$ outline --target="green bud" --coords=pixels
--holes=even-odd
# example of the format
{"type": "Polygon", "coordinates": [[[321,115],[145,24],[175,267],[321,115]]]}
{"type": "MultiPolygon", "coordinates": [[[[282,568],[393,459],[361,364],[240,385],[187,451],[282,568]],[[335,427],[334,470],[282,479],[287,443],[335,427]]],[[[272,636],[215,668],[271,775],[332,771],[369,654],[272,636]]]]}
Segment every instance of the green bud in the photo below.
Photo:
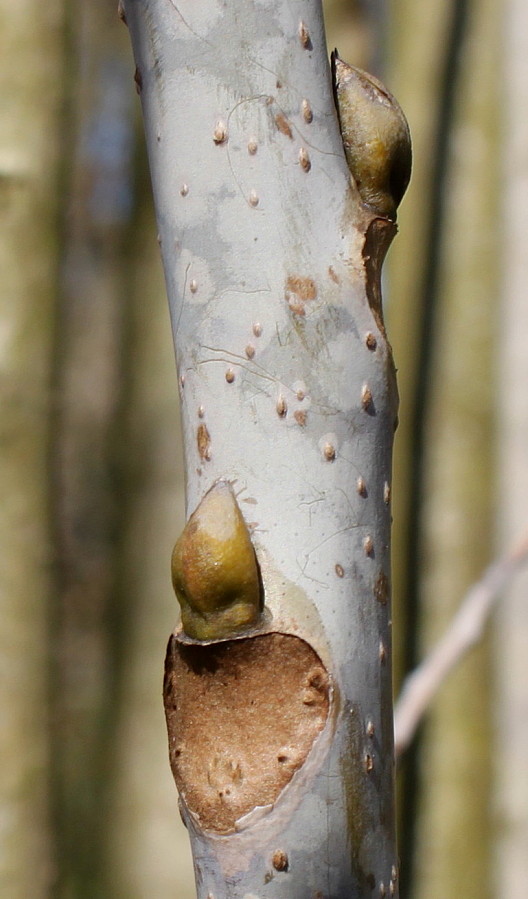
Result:
{"type": "Polygon", "coordinates": [[[172,583],[181,608],[183,630],[189,637],[200,640],[222,639],[256,624],[261,613],[261,591],[258,565],[248,529],[231,487],[227,481],[218,481],[206,494],[188,521],[174,548],[172,556],[172,583]]]}
{"type": "Polygon", "coordinates": [[[347,164],[357,186],[362,201],[378,215],[395,221],[397,208],[404,194],[410,179],[412,160],[411,138],[407,121],[399,104],[379,80],[358,68],[349,65],[340,59],[336,49],[331,56],[334,93],[347,164]]]}

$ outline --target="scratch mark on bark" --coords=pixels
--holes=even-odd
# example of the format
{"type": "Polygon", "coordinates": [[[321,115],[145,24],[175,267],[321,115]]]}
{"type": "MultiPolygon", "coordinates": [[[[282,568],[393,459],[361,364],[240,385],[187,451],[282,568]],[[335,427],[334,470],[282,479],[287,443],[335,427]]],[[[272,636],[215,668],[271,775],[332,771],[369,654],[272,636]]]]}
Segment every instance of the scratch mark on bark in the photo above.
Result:
{"type": "Polygon", "coordinates": [[[215,46],[203,36],[194,30],[182,14],[179,9],[174,0],[169,0],[170,5],[171,5],[185,26],[190,32],[192,34],[201,41],[213,48],[215,46]]]}

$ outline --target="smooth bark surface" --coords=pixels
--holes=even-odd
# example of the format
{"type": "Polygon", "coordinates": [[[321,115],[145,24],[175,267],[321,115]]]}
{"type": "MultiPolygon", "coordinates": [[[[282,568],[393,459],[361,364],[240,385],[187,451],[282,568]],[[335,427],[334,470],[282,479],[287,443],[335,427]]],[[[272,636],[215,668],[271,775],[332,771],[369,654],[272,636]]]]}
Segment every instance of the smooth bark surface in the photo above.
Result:
{"type": "Polygon", "coordinates": [[[194,894],[194,881],[188,837],[178,813],[177,798],[167,760],[165,728],[161,697],[162,675],[160,661],[174,616],[174,601],[167,562],[177,530],[183,526],[184,490],[178,415],[178,397],[171,332],[145,158],[142,153],[138,176],[140,184],[126,276],[127,292],[127,345],[128,370],[126,406],[121,412],[119,431],[122,437],[120,457],[124,521],[119,550],[120,564],[117,596],[123,615],[120,637],[121,676],[119,694],[123,699],[117,717],[112,767],[104,895],[114,897],[154,897],[158,899],[190,899],[194,894]]]}
{"type": "Polygon", "coordinates": [[[178,630],[169,645],[166,698],[172,759],[180,781],[183,813],[190,829],[199,899],[269,895],[282,899],[305,896],[356,897],[399,893],[394,835],[389,562],[391,451],[396,409],[394,370],[380,315],[379,268],[394,227],[365,213],[348,176],[333,103],[320,6],[316,3],[169,3],[129,0],[124,7],[136,58],[136,82],[141,93],[157,215],[176,346],[185,442],[188,516],[218,481],[230,483],[251,532],[262,578],[265,609],[257,628],[235,639],[209,645],[189,642],[178,630]],[[322,716],[318,736],[300,740],[304,722],[319,702],[322,716]],[[197,752],[204,754],[203,784],[185,779],[197,752]],[[213,672],[220,671],[227,687],[224,716],[215,698],[220,685],[213,672]],[[284,740],[271,761],[266,750],[278,733],[284,740]],[[201,715],[192,717],[188,698],[194,696],[201,715]],[[278,769],[291,766],[286,782],[278,769]],[[287,738],[289,719],[297,723],[287,738]],[[220,801],[222,816],[212,813],[220,801]]]}

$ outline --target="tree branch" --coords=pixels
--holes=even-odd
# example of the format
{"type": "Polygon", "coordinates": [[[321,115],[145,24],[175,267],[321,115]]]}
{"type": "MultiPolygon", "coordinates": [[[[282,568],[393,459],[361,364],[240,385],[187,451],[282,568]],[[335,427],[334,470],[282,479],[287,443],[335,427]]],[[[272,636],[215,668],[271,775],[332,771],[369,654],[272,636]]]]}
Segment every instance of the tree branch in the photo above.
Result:
{"type": "Polygon", "coordinates": [[[395,753],[397,759],[410,744],[419,723],[435,695],[452,669],[481,638],[484,627],[502,589],[528,557],[528,531],[507,553],[488,567],[480,580],[470,588],[451,624],[439,642],[427,658],[407,677],[395,707],[395,753]]]}
{"type": "Polygon", "coordinates": [[[382,319],[380,269],[396,225],[360,195],[348,168],[336,114],[320,0],[261,0],[257,2],[126,0],[123,10],[132,38],[176,349],[184,437],[187,524],[173,554],[173,582],[182,607],[182,625],[172,634],[167,655],[164,694],[171,764],[191,840],[199,899],[244,899],[268,884],[275,899],[298,899],[318,895],[357,899],[399,893],[394,821],[389,561],[392,445],[397,402],[394,366],[382,319]]]}

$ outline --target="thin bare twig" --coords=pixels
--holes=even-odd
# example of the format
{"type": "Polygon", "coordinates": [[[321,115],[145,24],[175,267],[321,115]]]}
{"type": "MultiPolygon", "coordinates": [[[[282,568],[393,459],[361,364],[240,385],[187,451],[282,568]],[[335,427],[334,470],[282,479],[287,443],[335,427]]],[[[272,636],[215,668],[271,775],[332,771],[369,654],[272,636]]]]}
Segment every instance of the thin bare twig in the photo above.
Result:
{"type": "Polygon", "coordinates": [[[469,589],[445,634],[427,657],[406,679],[395,707],[395,752],[397,759],[410,744],[419,723],[434,696],[450,672],[463,657],[481,638],[484,627],[502,588],[528,557],[528,532],[511,549],[488,567],[480,580],[469,589]]]}

